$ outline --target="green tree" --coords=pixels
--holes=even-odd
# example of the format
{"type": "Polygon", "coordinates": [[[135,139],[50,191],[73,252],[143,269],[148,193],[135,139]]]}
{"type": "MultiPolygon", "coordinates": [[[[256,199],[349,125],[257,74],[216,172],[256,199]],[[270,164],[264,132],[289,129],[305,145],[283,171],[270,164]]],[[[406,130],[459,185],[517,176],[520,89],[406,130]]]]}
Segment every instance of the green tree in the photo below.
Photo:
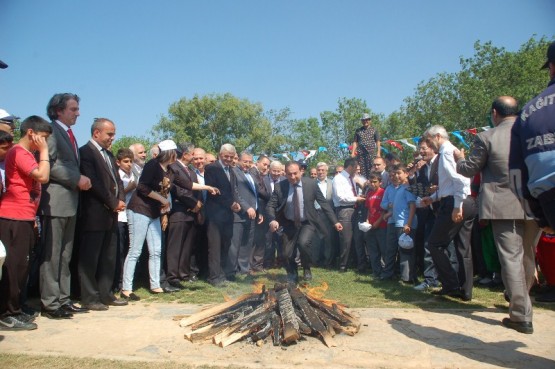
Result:
{"type": "Polygon", "coordinates": [[[138,143],[142,143],[148,153],[149,148],[157,142],[152,140],[145,137],[133,136],[122,136],[116,140],[112,143],[111,152],[115,155],[120,148],[129,148],[131,144],[138,143]]]}
{"type": "Polygon", "coordinates": [[[159,123],[154,126],[153,132],[159,140],[171,138],[177,142],[188,141],[209,151],[217,152],[222,144],[229,143],[235,145],[238,151],[247,149],[257,153],[265,151],[272,146],[271,137],[272,128],[270,120],[264,115],[263,106],[259,103],[253,103],[245,99],[240,99],[229,93],[201,96],[195,95],[192,99],[183,98],[170,105],[168,113],[160,119],[159,123]]]}

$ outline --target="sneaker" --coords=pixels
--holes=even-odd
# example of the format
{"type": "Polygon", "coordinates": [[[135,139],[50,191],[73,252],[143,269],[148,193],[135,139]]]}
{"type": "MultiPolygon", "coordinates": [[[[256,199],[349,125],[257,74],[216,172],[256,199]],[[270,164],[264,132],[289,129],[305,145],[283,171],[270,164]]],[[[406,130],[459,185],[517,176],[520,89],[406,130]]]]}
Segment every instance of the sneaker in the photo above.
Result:
{"type": "Polygon", "coordinates": [[[419,291],[427,291],[430,287],[427,282],[423,282],[418,285],[417,285],[412,289],[419,291]]]}
{"type": "Polygon", "coordinates": [[[486,286],[492,283],[493,281],[493,279],[489,277],[485,277],[481,279],[478,282],[479,285],[486,286]]]}
{"type": "Polygon", "coordinates": [[[32,330],[37,329],[37,324],[30,322],[23,322],[17,319],[13,316],[8,316],[0,319],[0,330],[16,331],[23,330],[32,330]]]}
{"type": "Polygon", "coordinates": [[[22,322],[26,323],[30,323],[34,322],[36,318],[34,315],[30,315],[24,312],[21,313],[15,316],[16,319],[22,322]]]}

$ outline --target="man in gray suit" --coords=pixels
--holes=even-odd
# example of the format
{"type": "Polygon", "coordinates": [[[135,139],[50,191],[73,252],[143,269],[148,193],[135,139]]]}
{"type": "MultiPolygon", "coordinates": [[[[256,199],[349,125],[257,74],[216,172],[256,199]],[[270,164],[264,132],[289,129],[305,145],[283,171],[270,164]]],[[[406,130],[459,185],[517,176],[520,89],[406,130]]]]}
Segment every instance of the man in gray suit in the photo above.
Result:
{"type": "Polygon", "coordinates": [[[233,279],[237,271],[244,274],[250,272],[250,260],[254,245],[254,240],[255,224],[263,222],[263,217],[259,210],[259,206],[258,193],[255,181],[249,171],[253,165],[253,157],[250,153],[244,152],[240,155],[238,166],[233,168],[236,180],[235,185],[235,193],[239,204],[241,208],[240,211],[234,213],[233,234],[225,271],[227,279],[233,279]]]}
{"type": "Polygon", "coordinates": [[[51,167],[49,183],[43,185],[41,201],[39,213],[42,217],[42,262],[40,268],[40,288],[42,308],[42,315],[52,319],[63,319],[71,318],[73,313],[80,313],[88,310],[75,306],[70,299],[70,274],[69,265],[72,255],[78,203],[80,190],[88,190],[91,186],[90,178],[80,174],[78,146],[71,128],[75,124],[79,114],[79,96],[69,93],[55,94],[49,102],[47,108],[47,113],[52,122],[52,134],[48,142],[50,163],[51,167]]]}
{"type": "Polygon", "coordinates": [[[528,291],[534,276],[534,268],[526,268],[523,261],[528,260],[534,261],[534,248],[540,231],[533,220],[526,220],[522,207],[518,206],[518,199],[510,188],[508,164],[511,134],[511,130],[518,114],[518,102],[510,96],[501,96],[494,101],[491,108],[491,117],[495,128],[477,134],[472,151],[465,160],[464,149],[454,155],[457,162],[457,171],[464,176],[471,178],[481,172],[482,176],[481,189],[479,196],[479,216],[481,220],[487,220],[491,221],[494,238],[502,268],[501,273],[510,300],[509,309],[509,319],[503,319],[503,324],[520,332],[529,334],[533,332],[532,319],[532,307],[528,291]]]}
{"type": "MultiPolygon", "coordinates": [[[[318,214],[319,221],[316,224],[317,231],[314,235],[314,241],[312,260],[317,265],[327,267],[332,267],[334,259],[337,253],[338,246],[336,241],[337,235],[333,229],[333,225],[322,210],[319,204],[315,203],[318,214]]],[[[324,162],[319,162],[315,167],[317,175],[316,181],[318,186],[330,205],[334,210],[332,194],[332,179],[328,178],[328,165],[324,162]]]]}

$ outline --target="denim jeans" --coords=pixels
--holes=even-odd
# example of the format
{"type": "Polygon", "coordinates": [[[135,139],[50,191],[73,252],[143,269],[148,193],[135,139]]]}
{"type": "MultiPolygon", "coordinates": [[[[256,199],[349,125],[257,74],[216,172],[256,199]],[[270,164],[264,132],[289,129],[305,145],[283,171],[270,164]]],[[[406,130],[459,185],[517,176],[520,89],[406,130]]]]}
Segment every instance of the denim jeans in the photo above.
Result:
{"type": "Polygon", "coordinates": [[[370,263],[374,277],[380,277],[382,274],[384,266],[383,262],[383,258],[385,258],[387,247],[386,242],[387,228],[377,228],[369,230],[365,235],[368,248],[370,263]]]}
{"type": "Polygon", "coordinates": [[[132,291],[133,279],[138,258],[140,257],[145,238],[147,242],[149,255],[148,267],[149,265],[150,287],[151,290],[160,288],[161,249],[162,246],[161,241],[162,233],[161,229],[160,218],[150,218],[144,215],[127,210],[130,248],[125,261],[123,276],[123,285],[122,289],[126,291],[132,291]]]}

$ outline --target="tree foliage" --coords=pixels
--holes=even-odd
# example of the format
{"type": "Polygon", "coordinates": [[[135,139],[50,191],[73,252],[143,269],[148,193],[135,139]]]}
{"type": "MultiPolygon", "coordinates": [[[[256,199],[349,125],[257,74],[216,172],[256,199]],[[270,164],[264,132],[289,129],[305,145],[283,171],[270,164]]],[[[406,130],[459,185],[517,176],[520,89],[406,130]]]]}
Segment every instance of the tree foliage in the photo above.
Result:
{"type": "MultiPolygon", "coordinates": [[[[383,145],[383,140],[419,137],[430,125],[441,124],[449,131],[460,130],[488,125],[489,107],[496,96],[511,95],[523,104],[545,88],[547,77],[545,72],[538,70],[545,60],[545,51],[550,41],[544,37],[539,40],[533,37],[513,53],[490,43],[477,41],[474,46],[474,55],[468,58],[460,57],[460,71],[453,73],[440,73],[416,86],[413,95],[405,98],[402,106],[386,117],[372,112],[365,101],[359,98],[339,98],[336,109],[320,112],[317,117],[294,119],[289,108],[265,111],[261,104],[238,98],[229,93],[182,98],[171,104],[168,111],[153,128],[153,141],[171,138],[178,142],[188,141],[215,153],[223,143],[232,143],[240,150],[249,150],[256,154],[276,154],[309,150],[325,147],[327,151],[319,152],[313,161],[324,161],[334,164],[341,163],[349,154],[349,150],[343,147],[352,143],[355,129],[360,126],[360,118],[363,113],[369,113],[374,118],[372,123],[382,135],[382,145],[389,150],[398,151],[387,144],[383,145]]],[[[124,137],[114,143],[114,147],[126,146],[130,143],[143,140],[151,144],[148,138],[124,137]]],[[[409,161],[412,150],[405,150],[402,156],[409,161]]]]}
{"type": "Polygon", "coordinates": [[[129,148],[132,144],[137,143],[142,143],[145,148],[148,151],[151,146],[155,144],[155,141],[152,140],[145,137],[135,136],[122,136],[113,142],[111,149],[112,153],[115,155],[120,148],[129,148]]]}

